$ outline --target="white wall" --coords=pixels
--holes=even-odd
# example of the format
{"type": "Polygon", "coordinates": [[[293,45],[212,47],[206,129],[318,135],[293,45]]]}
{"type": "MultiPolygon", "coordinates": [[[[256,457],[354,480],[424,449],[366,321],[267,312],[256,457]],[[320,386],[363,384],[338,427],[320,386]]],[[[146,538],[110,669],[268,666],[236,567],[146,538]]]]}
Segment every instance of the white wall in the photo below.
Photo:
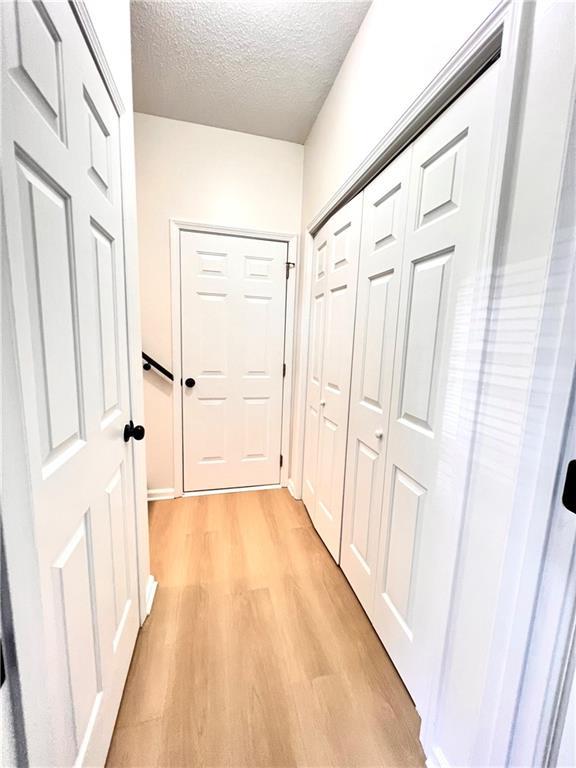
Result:
{"type": "MultiPolygon", "coordinates": [[[[301,218],[303,147],[298,144],[137,113],[135,117],[136,160],[143,344],[144,350],[168,368],[172,368],[169,224],[171,217],[199,223],[293,234],[300,232],[301,218]]],[[[172,433],[172,385],[150,371],[145,376],[145,414],[147,431],[148,485],[150,489],[171,489],[174,484],[172,433]]]]}
{"type": "Polygon", "coordinates": [[[429,3],[422,0],[374,0],[305,143],[303,225],[307,224],[369,153],[415,99],[496,5],[496,0],[435,0],[429,3]]]}

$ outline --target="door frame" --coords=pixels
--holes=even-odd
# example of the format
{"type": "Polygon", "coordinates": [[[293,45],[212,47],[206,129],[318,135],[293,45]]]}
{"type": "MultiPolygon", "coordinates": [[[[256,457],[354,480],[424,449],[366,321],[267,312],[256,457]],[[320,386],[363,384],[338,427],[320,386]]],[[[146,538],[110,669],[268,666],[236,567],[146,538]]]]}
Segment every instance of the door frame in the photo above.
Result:
{"type": "MultiPolygon", "coordinates": [[[[174,497],[202,495],[214,493],[257,490],[263,487],[229,488],[207,492],[185,492],[183,488],[183,432],[182,387],[182,364],[181,305],[180,234],[184,231],[188,231],[283,242],[287,244],[287,262],[295,265],[289,272],[298,273],[298,235],[200,223],[174,217],[170,222],[171,305],[171,323],[172,327],[171,352],[174,380],[174,386],[172,402],[173,416],[174,497]]],[[[284,334],[284,359],[286,366],[286,373],[283,382],[282,420],[281,433],[281,454],[283,458],[279,484],[265,487],[270,488],[286,487],[288,483],[293,387],[296,287],[297,281],[294,274],[290,274],[287,283],[284,334]]]]}

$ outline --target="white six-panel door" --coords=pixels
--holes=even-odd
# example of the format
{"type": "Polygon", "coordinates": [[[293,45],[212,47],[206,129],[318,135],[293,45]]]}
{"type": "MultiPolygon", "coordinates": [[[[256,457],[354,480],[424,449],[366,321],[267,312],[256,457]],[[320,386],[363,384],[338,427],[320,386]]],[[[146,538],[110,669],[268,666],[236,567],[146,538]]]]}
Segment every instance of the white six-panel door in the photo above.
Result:
{"type": "Polygon", "coordinates": [[[188,231],[181,231],[181,274],[184,490],[192,491],[277,484],[280,480],[280,451],[281,447],[287,243],[246,237],[188,231]]]}
{"type": "Polygon", "coordinates": [[[341,567],[366,610],[371,613],[375,580],[382,501],[395,344],[411,154],[411,146],[366,188],[363,195],[362,229],[351,389],[342,538],[341,567]]]}
{"type": "Polygon", "coordinates": [[[339,562],[348,417],[360,231],[361,198],[357,197],[335,214],[315,238],[312,286],[311,319],[311,340],[309,365],[303,483],[303,498],[315,527],[335,560],[339,562]]]}
{"type": "Polygon", "coordinates": [[[37,682],[48,695],[52,753],[45,756],[45,765],[102,764],[105,759],[139,624],[131,446],[123,442],[123,428],[130,417],[118,118],[68,3],[3,3],[2,142],[4,203],[19,365],[24,398],[42,612],[34,631],[43,631],[48,675],[37,682]]]}
{"type": "Polygon", "coordinates": [[[483,276],[478,274],[487,199],[487,177],[498,71],[498,64],[492,66],[413,143],[397,335],[378,562],[372,618],[376,628],[418,707],[426,706],[434,658],[430,656],[430,639],[443,624],[447,610],[460,521],[457,479],[466,477],[467,403],[459,401],[467,373],[463,368],[473,319],[469,314],[473,287],[483,276]]]}
{"type": "Polygon", "coordinates": [[[329,261],[329,228],[326,224],[315,236],[313,246],[312,280],[309,339],[309,354],[306,397],[305,440],[304,446],[303,485],[302,498],[311,517],[315,511],[316,495],[319,426],[321,417],[322,381],[322,371],[324,347],[327,271],[324,265],[329,261]]]}

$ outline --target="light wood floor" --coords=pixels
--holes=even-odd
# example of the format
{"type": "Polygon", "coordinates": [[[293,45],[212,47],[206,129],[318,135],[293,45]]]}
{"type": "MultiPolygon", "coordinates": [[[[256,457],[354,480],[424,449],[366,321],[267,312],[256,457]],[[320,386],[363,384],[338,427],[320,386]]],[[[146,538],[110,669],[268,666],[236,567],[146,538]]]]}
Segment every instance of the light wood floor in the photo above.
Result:
{"type": "Polygon", "coordinates": [[[159,766],[284,768],[290,766],[345,767],[424,766],[424,757],[417,738],[419,720],[408,694],[349,586],[315,532],[302,504],[293,500],[285,489],[198,497],[150,504],[151,568],[159,582],[153,610],[139,635],[108,759],[108,766],[159,766]]]}

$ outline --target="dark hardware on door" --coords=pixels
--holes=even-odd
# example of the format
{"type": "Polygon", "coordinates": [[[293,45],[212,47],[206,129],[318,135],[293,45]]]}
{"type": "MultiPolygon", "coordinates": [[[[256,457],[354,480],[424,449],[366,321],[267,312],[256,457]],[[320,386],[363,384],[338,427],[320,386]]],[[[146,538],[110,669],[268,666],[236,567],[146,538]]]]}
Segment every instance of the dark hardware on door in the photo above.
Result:
{"type": "Polygon", "coordinates": [[[576,459],[569,461],[567,469],[564,488],[562,498],[563,505],[571,512],[576,513],[576,459]]]}
{"type": "Polygon", "coordinates": [[[187,378],[185,381],[185,383],[186,387],[191,388],[192,388],[195,386],[196,382],[194,378],[187,378]]]}
{"type": "Polygon", "coordinates": [[[125,425],[123,434],[124,438],[124,442],[128,442],[130,438],[139,441],[143,439],[145,435],[145,430],[144,426],[140,425],[135,425],[131,419],[129,424],[125,425]]]}

